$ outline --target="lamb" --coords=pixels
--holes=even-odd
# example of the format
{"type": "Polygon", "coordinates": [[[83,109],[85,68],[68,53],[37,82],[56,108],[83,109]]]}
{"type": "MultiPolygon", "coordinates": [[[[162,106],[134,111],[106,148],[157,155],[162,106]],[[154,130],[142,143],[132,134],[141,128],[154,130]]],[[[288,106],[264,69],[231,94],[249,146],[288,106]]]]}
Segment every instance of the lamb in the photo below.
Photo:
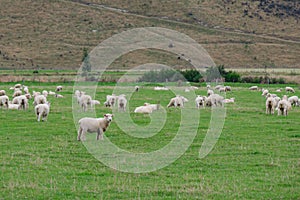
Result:
{"type": "Polygon", "coordinates": [[[122,95],[119,95],[118,100],[118,110],[121,111],[126,111],[126,107],[127,103],[126,97],[123,93],[122,95]]]}
{"type": "Polygon", "coordinates": [[[174,107],[178,107],[182,108],[184,107],[184,103],[189,101],[188,100],[188,99],[185,98],[185,97],[178,95],[176,97],[172,98],[167,106],[168,108],[174,106],[174,107]]]}
{"type": "Polygon", "coordinates": [[[282,92],[282,89],[280,88],[275,91],[277,92],[282,92]]]}
{"type": "Polygon", "coordinates": [[[208,97],[213,94],[214,94],[214,91],[210,89],[207,90],[207,95],[208,97]]]}
{"type": "Polygon", "coordinates": [[[278,97],[274,97],[275,103],[275,107],[277,111],[279,100],[280,102],[281,98],[277,96],[278,97]]]}
{"type": "Polygon", "coordinates": [[[79,99],[79,104],[85,113],[86,110],[87,112],[88,106],[88,105],[92,106],[91,104],[92,100],[91,96],[87,95],[81,95],[81,97],[79,99]]]}
{"type": "Polygon", "coordinates": [[[235,102],[235,98],[231,98],[229,99],[225,99],[224,98],[223,103],[234,103],[235,102]]]}
{"type": "Polygon", "coordinates": [[[15,90],[17,88],[20,89],[22,88],[22,85],[20,84],[16,84],[14,87],[15,90]]]}
{"type": "Polygon", "coordinates": [[[233,91],[232,90],[230,86],[225,86],[225,92],[229,91],[233,91]]]}
{"type": "Polygon", "coordinates": [[[49,95],[55,95],[56,93],[52,91],[49,91],[49,95]]]}
{"type": "Polygon", "coordinates": [[[213,94],[209,96],[206,100],[205,105],[208,106],[219,106],[217,105],[223,106],[224,97],[217,94],[213,94]]]}
{"type": "Polygon", "coordinates": [[[49,95],[48,91],[44,90],[42,91],[42,95],[44,95],[47,99],[48,93],[49,95]]]}
{"type": "Polygon", "coordinates": [[[32,95],[34,98],[39,95],[41,95],[41,93],[39,92],[34,91],[33,90],[32,95]]]}
{"type": "Polygon", "coordinates": [[[207,89],[211,89],[211,85],[208,84],[206,87],[207,89]]]}
{"type": "Polygon", "coordinates": [[[152,111],[159,110],[160,105],[158,104],[156,104],[144,103],[144,106],[148,106],[152,108],[152,111]]]}
{"type": "Polygon", "coordinates": [[[29,94],[29,90],[27,86],[24,86],[23,90],[25,94],[29,94]]]}
{"type": "Polygon", "coordinates": [[[289,106],[289,102],[287,100],[283,99],[284,100],[279,101],[278,106],[278,116],[281,115],[287,116],[288,114],[289,106]]]}
{"type": "Polygon", "coordinates": [[[107,95],[106,97],[106,101],[104,103],[105,106],[108,107],[113,107],[115,105],[117,98],[118,97],[114,94],[110,95],[107,95]]]}
{"type": "Polygon", "coordinates": [[[38,95],[36,96],[35,96],[33,104],[35,106],[39,104],[46,104],[47,100],[45,96],[43,95],[38,95]]]}
{"type": "Polygon", "coordinates": [[[164,87],[160,87],[158,86],[153,88],[155,89],[153,90],[169,90],[169,88],[164,87]]]}
{"type": "Polygon", "coordinates": [[[1,96],[0,97],[0,107],[3,107],[8,108],[9,101],[9,97],[5,95],[1,96]]]}
{"type": "Polygon", "coordinates": [[[223,85],[217,85],[216,87],[215,85],[215,90],[219,90],[222,86],[223,85]]]}
{"type": "Polygon", "coordinates": [[[37,120],[39,123],[42,117],[42,121],[47,121],[48,116],[50,111],[50,104],[48,101],[47,103],[41,104],[36,105],[35,108],[35,112],[37,119],[37,120]]]}
{"type": "Polygon", "coordinates": [[[144,105],[139,107],[135,108],[134,113],[150,114],[151,113],[154,111],[159,109],[159,104],[154,104],[144,103],[144,105]]]}
{"type": "Polygon", "coordinates": [[[219,92],[226,92],[226,88],[224,87],[220,87],[219,90],[219,92]]]}
{"type": "Polygon", "coordinates": [[[258,86],[252,86],[248,89],[251,90],[258,90],[258,86]]]}
{"type": "Polygon", "coordinates": [[[6,95],[6,91],[4,90],[0,90],[0,96],[2,96],[6,95]]]}
{"type": "Polygon", "coordinates": [[[266,89],[263,89],[262,92],[262,96],[268,96],[266,95],[270,92],[266,89]]]}
{"type": "Polygon", "coordinates": [[[27,95],[23,95],[15,97],[12,101],[12,104],[16,104],[19,105],[19,109],[22,109],[27,110],[29,106],[27,97],[25,96],[27,95]]]}
{"type": "Polygon", "coordinates": [[[271,96],[267,98],[266,103],[266,114],[274,114],[275,106],[276,103],[273,97],[271,97],[271,96]]]}
{"type": "Polygon", "coordinates": [[[285,88],[286,92],[296,93],[295,92],[295,90],[291,87],[287,87],[285,88]]]}
{"type": "Polygon", "coordinates": [[[60,85],[56,87],[56,92],[62,91],[63,87],[60,85]]]}
{"type": "Polygon", "coordinates": [[[200,107],[204,108],[205,106],[205,98],[199,95],[198,94],[195,100],[196,104],[196,108],[200,109],[200,107]]]}
{"type": "Polygon", "coordinates": [[[299,100],[298,96],[292,96],[288,98],[288,100],[292,106],[299,106],[298,102],[299,104],[299,100]]]}
{"type": "Polygon", "coordinates": [[[91,103],[92,106],[96,105],[100,105],[100,101],[96,100],[92,100],[91,103]]]}
{"type": "Polygon", "coordinates": [[[58,98],[64,98],[64,96],[59,94],[55,94],[55,97],[58,98]]]}
{"type": "Polygon", "coordinates": [[[8,109],[11,110],[19,110],[21,105],[17,104],[10,104],[9,102],[8,107],[8,109]]]}
{"type": "Polygon", "coordinates": [[[21,96],[22,95],[22,91],[18,89],[14,91],[13,97],[21,96]]]}
{"type": "Polygon", "coordinates": [[[138,92],[139,90],[139,86],[135,86],[135,92],[138,92]]]}
{"type": "Polygon", "coordinates": [[[78,141],[85,140],[85,136],[86,132],[92,133],[93,132],[97,132],[96,140],[100,140],[99,139],[103,140],[103,133],[106,131],[110,124],[112,120],[113,115],[111,114],[106,114],[105,113],[104,118],[90,118],[86,117],[79,120],[79,127],[77,139],[78,141]],[[82,135],[82,139],[81,137],[82,135]]]}

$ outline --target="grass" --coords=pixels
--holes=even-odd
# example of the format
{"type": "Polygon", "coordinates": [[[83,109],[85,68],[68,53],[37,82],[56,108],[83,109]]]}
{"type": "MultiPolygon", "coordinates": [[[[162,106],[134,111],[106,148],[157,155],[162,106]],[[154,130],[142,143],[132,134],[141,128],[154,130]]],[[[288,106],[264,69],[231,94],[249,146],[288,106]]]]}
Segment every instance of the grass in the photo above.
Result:
{"type": "MultiPolygon", "coordinates": [[[[47,122],[40,123],[36,121],[31,103],[28,111],[14,111],[0,110],[1,173],[0,186],[1,199],[136,199],[240,199],[298,199],[300,195],[299,164],[299,118],[300,108],[296,107],[289,113],[288,117],[268,116],[264,113],[264,99],[259,92],[252,92],[248,91],[249,84],[231,84],[233,91],[227,94],[227,97],[236,97],[236,103],[227,106],[227,114],[223,131],[216,145],[211,153],[203,159],[199,159],[198,154],[207,130],[210,119],[210,109],[200,110],[200,124],[198,128],[197,135],[189,148],[180,158],[170,165],[162,169],[152,172],[140,174],[123,173],[105,166],[90,154],[81,142],[76,141],[76,129],[74,125],[72,111],[72,102],[73,84],[63,84],[64,88],[62,94],[66,97],[62,99],[47,98],[51,103],[51,111],[47,122]]],[[[105,135],[114,143],[129,151],[138,152],[148,152],[159,149],[171,141],[178,129],[180,117],[180,110],[171,108],[166,111],[168,117],[165,125],[162,130],[150,138],[142,139],[132,137],[123,132],[115,121],[111,125],[105,135]]],[[[135,122],[141,126],[147,125],[150,121],[148,115],[139,115],[132,113],[134,108],[144,103],[146,96],[152,104],[158,99],[164,108],[173,94],[167,91],[153,91],[151,86],[144,86],[139,93],[134,93],[130,101],[130,114],[135,122]]],[[[114,85],[101,83],[97,89],[96,98],[103,102],[107,94],[111,94],[114,85]]],[[[54,90],[55,86],[51,83],[29,83],[31,91],[54,90]]],[[[97,117],[111,110],[101,105],[96,108],[97,117]]],[[[259,85],[273,91],[283,85],[259,85]]],[[[194,109],[194,104],[191,98],[190,103],[184,109],[189,110],[194,109]]],[[[7,89],[12,85],[0,83],[0,88],[12,92],[7,89]]],[[[202,87],[196,94],[205,94],[206,89],[202,87]]],[[[296,88],[296,95],[300,96],[299,89],[296,88]]],[[[95,134],[90,134],[91,139],[95,139],[95,134]]],[[[277,94],[283,96],[284,92],[277,94]]]]}

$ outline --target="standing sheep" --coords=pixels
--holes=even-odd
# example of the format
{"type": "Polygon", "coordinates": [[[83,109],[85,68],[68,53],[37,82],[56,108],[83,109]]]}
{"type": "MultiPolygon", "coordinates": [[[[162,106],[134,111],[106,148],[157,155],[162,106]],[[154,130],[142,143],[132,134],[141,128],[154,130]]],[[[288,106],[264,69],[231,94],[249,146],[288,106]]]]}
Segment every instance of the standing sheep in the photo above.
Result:
{"type": "Polygon", "coordinates": [[[81,97],[79,99],[79,104],[83,110],[84,112],[88,110],[88,105],[92,106],[91,101],[92,103],[92,99],[91,96],[87,95],[81,95],[81,97]]]}
{"type": "Polygon", "coordinates": [[[0,96],[2,96],[6,95],[6,91],[4,90],[0,90],[0,96]]]}
{"type": "Polygon", "coordinates": [[[3,107],[8,108],[9,101],[9,97],[5,95],[4,96],[0,96],[0,107],[3,107]]]}
{"type": "Polygon", "coordinates": [[[195,100],[196,106],[196,108],[200,109],[200,107],[204,108],[205,106],[205,100],[202,96],[198,95],[195,100]]]}
{"type": "Polygon", "coordinates": [[[280,100],[278,104],[278,116],[281,115],[287,116],[288,115],[289,105],[288,106],[289,102],[287,100],[283,99],[284,100],[280,100]]]}
{"type": "Polygon", "coordinates": [[[188,100],[188,99],[185,98],[185,97],[178,95],[176,97],[172,98],[167,106],[168,108],[174,106],[174,107],[178,107],[182,108],[184,107],[184,103],[189,101],[188,100]]]}
{"type": "Polygon", "coordinates": [[[120,111],[124,111],[125,113],[126,109],[127,101],[125,95],[123,94],[121,95],[119,95],[118,100],[118,110],[120,111]]]}
{"type": "Polygon", "coordinates": [[[85,140],[85,135],[88,131],[90,133],[97,132],[97,136],[96,139],[99,140],[99,139],[103,140],[103,133],[106,131],[110,124],[112,120],[113,115],[111,114],[106,114],[105,113],[104,118],[88,118],[86,117],[79,120],[79,127],[77,139],[78,141],[85,140]],[[82,139],[81,137],[82,135],[82,139]]]}
{"type": "Polygon", "coordinates": [[[291,87],[287,87],[285,88],[286,92],[296,93],[295,92],[295,90],[291,87]]]}
{"type": "Polygon", "coordinates": [[[106,101],[104,103],[105,106],[108,107],[113,107],[115,104],[117,100],[117,96],[114,94],[110,95],[107,95],[106,97],[106,101]]]}
{"type": "Polygon", "coordinates": [[[19,109],[27,110],[29,106],[27,97],[25,96],[27,95],[23,95],[15,97],[12,101],[13,104],[15,104],[19,105],[19,109]]]}
{"type": "Polygon", "coordinates": [[[50,111],[50,103],[48,102],[44,104],[39,104],[35,106],[35,112],[37,119],[37,120],[39,123],[42,117],[42,121],[47,121],[48,116],[50,111]]]}
{"type": "Polygon", "coordinates": [[[62,91],[63,87],[60,85],[56,87],[56,92],[62,91]]]}
{"type": "Polygon", "coordinates": [[[299,99],[298,96],[292,96],[288,98],[288,100],[292,106],[299,106],[298,101],[299,103],[299,99]]]}
{"type": "Polygon", "coordinates": [[[43,95],[38,95],[36,96],[35,96],[33,104],[35,106],[39,104],[46,104],[47,100],[45,96],[43,95]]]}
{"type": "Polygon", "coordinates": [[[267,98],[266,103],[266,114],[274,114],[275,106],[276,103],[273,97],[271,97],[271,96],[267,98]]]}
{"type": "Polygon", "coordinates": [[[219,105],[223,107],[224,97],[217,94],[213,94],[209,96],[206,100],[205,105],[210,107],[211,105],[211,107],[215,106],[217,107],[219,105]]]}

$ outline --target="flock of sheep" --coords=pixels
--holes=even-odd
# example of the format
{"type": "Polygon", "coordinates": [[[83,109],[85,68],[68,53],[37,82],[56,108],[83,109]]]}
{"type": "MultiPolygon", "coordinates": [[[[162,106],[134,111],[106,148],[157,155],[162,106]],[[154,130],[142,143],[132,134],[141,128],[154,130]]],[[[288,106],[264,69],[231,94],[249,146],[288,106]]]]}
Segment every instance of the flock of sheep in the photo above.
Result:
{"type": "MultiPolygon", "coordinates": [[[[47,97],[48,95],[52,95],[57,98],[63,98],[63,96],[54,92],[50,91],[42,90],[44,91],[40,92],[33,91],[31,95],[28,87],[20,84],[16,84],[15,86],[10,88],[10,90],[14,90],[14,92],[12,96],[12,100],[10,101],[8,96],[6,95],[6,91],[4,90],[0,90],[0,107],[12,110],[27,110],[29,107],[29,100],[33,98],[33,102],[35,114],[37,118],[37,121],[46,121],[50,111],[50,102],[47,101],[47,97]]],[[[62,86],[57,86],[56,88],[56,92],[58,92],[62,90],[62,86]]]]}
{"type": "MultiPolygon", "coordinates": [[[[11,109],[26,110],[29,106],[29,100],[33,98],[34,111],[38,121],[46,121],[50,111],[50,104],[47,100],[47,95],[52,95],[57,98],[63,98],[63,96],[54,92],[44,90],[41,92],[37,92],[33,91],[30,95],[28,87],[17,83],[11,90],[15,90],[12,96],[12,102],[6,94],[5,90],[0,90],[0,107],[11,109]]],[[[279,115],[288,116],[288,111],[292,109],[292,106],[300,106],[300,99],[296,96],[287,97],[287,95],[285,95],[281,98],[276,95],[271,93],[266,89],[262,89],[262,96],[266,96],[266,114],[274,114],[276,109],[279,115]]],[[[223,107],[225,103],[234,103],[235,98],[226,99],[220,94],[223,92],[228,92],[232,90],[230,86],[224,86],[218,85],[213,88],[209,85],[207,85],[207,96],[198,95],[195,99],[195,105],[197,109],[208,107],[216,107],[220,106],[223,107]]],[[[88,132],[97,132],[96,140],[103,139],[103,133],[106,131],[112,120],[113,115],[108,113],[101,118],[83,118],[78,121],[79,127],[77,139],[79,140],[85,140],[85,134],[88,132]]],[[[127,102],[126,95],[122,94],[118,96],[114,94],[110,95],[107,95],[104,105],[111,108],[117,105],[118,111],[122,113],[126,111],[127,102]]],[[[88,111],[89,107],[100,104],[99,100],[93,100],[91,96],[82,91],[76,90],[74,94],[81,109],[84,112],[88,111]]],[[[144,105],[135,108],[134,113],[150,114],[154,111],[159,110],[160,106],[159,104],[144,103],[144,105]]],[[[180,95],[176,95],[175,97],[170,99],[167,108],[172,107],[184,108],[184,104],[190,100],[180,95]]],[[[192,86],[184,90],[186,93],[199,88],[192,86]]],[[[290,87],[286,87],[285,90],[289,93],[295,93],[294,89],[290,87]]],[[[163,87],[155,87],[154,90],[169,90],[169,88],[163,87]]],[[[60,92],[62,90],[62,86],[56,86],[56,92],[60,92]]],[[[248,89],[251,90],[259,90],[258,86],[253,86],[248,89]]],[[[135,86],[134,91],[137,92],[140,90],[140,86],[135,86]]],[[[277,92],[281,92],[281,89],[278,89],[277,92]]]]}

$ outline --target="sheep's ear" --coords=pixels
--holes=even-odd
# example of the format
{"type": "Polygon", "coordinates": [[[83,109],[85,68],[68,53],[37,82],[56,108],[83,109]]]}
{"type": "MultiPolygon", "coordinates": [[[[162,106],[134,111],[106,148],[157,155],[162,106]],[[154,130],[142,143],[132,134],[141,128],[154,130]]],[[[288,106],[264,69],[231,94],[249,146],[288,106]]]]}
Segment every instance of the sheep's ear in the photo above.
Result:
{"type": "Polygon", "coordinates": [[[105,115],[104,113],[104,117],[107,117],[106,113],[105,115]]]}

